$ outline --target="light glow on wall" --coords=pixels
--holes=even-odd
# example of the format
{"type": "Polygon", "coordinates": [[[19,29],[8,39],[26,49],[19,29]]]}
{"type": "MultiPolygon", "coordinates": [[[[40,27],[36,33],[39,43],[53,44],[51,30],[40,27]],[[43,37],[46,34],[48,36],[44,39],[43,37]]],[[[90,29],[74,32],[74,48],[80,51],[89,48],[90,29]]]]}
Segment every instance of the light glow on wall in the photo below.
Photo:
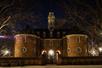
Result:
{"type": "Polygon", "coordinates": [[[48,55],[53,56],[54,56],[54,49],[53,51],[52,49],[48,51],[48,55]]]}

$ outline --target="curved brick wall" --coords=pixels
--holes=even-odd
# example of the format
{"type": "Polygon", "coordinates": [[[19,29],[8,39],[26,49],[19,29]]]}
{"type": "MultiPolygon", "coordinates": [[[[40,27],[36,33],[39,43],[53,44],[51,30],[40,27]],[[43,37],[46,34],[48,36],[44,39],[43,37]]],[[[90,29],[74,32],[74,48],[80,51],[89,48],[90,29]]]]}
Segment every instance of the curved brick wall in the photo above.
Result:
{"type": "Polygon", "coordinates": [[[67,56],[71,57],[80,56],[87,56],[87,48],[88,44],[87,37],[88,39],[87,35],[79,34],[73,34],[71,35],[66,35],[67,41],[67,56]]]}
{"type": "Polygon", "coordinates": [[[29,34],[18,34],[16,35],[15,36],[15,51],[14,56],[17,57],[31,57],[36,56],[36,50],[37,40],[37,36],[29,34]]]}

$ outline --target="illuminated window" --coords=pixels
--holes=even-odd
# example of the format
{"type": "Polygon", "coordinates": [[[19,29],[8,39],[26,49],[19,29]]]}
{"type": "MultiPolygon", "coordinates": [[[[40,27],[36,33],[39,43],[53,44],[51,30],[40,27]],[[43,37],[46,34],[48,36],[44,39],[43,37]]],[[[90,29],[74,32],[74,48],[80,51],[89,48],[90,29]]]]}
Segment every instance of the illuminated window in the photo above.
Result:
{"type": "Polygon", "coordinates": [[[41,54],[43,54],[47,53],[46,50],[43,50],[41,54]]]}
{"type": "Polygon", "coordinates": [[[55,51],[60,54],[61,54],[61,51],[59,50],[55,51]]]}

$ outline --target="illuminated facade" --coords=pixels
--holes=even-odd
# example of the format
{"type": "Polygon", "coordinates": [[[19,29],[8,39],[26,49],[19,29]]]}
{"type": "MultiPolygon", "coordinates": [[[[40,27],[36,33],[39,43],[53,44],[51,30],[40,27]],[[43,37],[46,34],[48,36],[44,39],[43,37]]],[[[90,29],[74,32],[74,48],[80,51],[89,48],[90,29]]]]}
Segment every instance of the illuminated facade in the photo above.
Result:
{"type": "Polygon", "coordinates": [[[15,43],[14,48],[15,46],[14,53],[14,57],[32,57],[36,56],[36,51],[38,50],[37,47],[38,43],[39,43],[38,41],[38,37],[34,35],[26,34],[19,34],[15,36],[15,43]]]}
{"type": "Polygon", "coordinates": [[[59,55],[67,57],[70,56],[68,57],[83,56],[87,56],[87,52],[88,42],[87,37],[88,39],[87,35],[77,34],[67,35],[63,38],[43,38],[43,39],[37,36],[30,34],[17,34],[15,37],[15,43],[14,47],[15,47],[14,53],[14,57],[34,57],[43,55],[44,53],[48,56],[50,56],[50,54],[56,57],[56,56],[58,52],[58,56],[59,55]],[[51,52],[49,51],[52,50],[51,52]]]}
{"type": "Polygon", "coordinates": [[[15,35],[14,53],[14,57],[22,57],[20,58],[29,57],[44,57],[42,58],[46,60],[44,61],[48,61],[48,63],[52,63],[51,62],[53,63],[57,61],[58,63],[59,61],[59,57],[76,57],[87,56],[88,52],[88,36],[83,34],[69,34],[65,33],[68,31],[60,30],[61,29],[57,30],[55,28],[55,17],[53,12],[49,12],[48,19],[48,29],[46,30],[37,30],[36,29],[35,34],[19,34],[15,35]]]}

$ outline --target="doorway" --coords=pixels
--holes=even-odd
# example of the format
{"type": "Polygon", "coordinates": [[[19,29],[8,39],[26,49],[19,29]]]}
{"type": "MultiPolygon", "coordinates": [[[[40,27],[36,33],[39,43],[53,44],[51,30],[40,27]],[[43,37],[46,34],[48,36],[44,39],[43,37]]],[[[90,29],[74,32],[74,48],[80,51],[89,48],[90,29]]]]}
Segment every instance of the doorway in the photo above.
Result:
{"type": "Polygon", "coordinates": [[[60,50],[54,51],[56,50],[51,49],[47,51],[45,50],[43,50],[42,53],[43,59],[46,64],[57,64],[59,61],[59,57],[61,53],[60,50]]]}
{"type": "Polygon", "coordinates": [[[55,51],[52,49],[51,48],[48,52],[48,64],[55,64],[56,57],[55,56],[55,51]]]}

